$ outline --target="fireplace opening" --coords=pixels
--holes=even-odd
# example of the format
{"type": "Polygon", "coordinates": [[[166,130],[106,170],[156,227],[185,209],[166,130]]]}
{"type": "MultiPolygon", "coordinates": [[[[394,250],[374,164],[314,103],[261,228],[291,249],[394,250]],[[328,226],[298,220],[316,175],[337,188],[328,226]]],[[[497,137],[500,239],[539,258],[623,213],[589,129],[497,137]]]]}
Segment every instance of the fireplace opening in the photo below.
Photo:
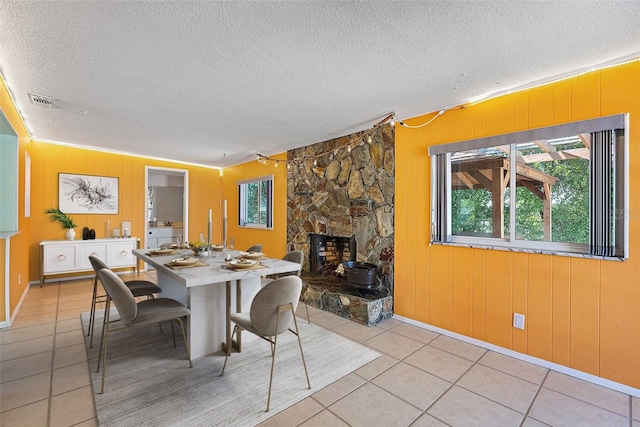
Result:
{"type": "Polygon", "coordinates": [[[356,261],[356,244],[355,237],[335,236],[310,233],[310,273],[326,276],[332,276],[339,280],[342,287],[355,289],[356,294],[375,293],[379,291],[379,281],[377,277],[377,265],[370,263],[356,261]]]}
{"type": "Polygon", "coordinates": [[[310,235],[310,272],[314,274],[327,275],[332,275],[341,263],[348,261],[355,261],[356,257],[356,243],[355,236],[348,237],[344,236],[325,235],[312,233],[310,235]]]}

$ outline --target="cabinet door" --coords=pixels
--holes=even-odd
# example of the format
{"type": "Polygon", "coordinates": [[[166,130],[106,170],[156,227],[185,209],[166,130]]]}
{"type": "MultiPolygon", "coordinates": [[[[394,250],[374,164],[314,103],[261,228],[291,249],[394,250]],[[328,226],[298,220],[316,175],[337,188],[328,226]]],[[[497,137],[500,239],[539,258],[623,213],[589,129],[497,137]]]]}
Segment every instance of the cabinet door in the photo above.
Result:
{"type": "Polygon", "coordinates": [[[91,255],[98,257],[103,262],[107,263],[107,244],[78,244],[78,257],[77,268],[80,270],[92,270],[92,266],[88,257],[91,255]]]}
{"type": "Polygon", "coordinates": [[[58,272],[66,272],[75,270],[76,256],[76,246],[72,245],[63,245],[59,246],[45,246],[43,250],[43,258],[44,274],[50,274],[58,272]]]}
{"type": "Polygon", "coordinates": [[[136,259],[132,252],[136,247],[136,242],[122,242],[120,243],[112,243],[110,246],[110,258],[109,265],[111,268],[124,267],[130,267],[136,265],[136,259]]]}

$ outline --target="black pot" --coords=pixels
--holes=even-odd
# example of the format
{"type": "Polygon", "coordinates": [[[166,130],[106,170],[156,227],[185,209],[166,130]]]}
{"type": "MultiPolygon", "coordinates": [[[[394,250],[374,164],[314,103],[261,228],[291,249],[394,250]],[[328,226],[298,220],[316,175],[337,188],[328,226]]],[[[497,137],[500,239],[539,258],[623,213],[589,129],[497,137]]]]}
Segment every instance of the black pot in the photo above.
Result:
{"type": "Polygon", "coordinates": [[[372,287],[376,285],[377,266],[375,264],[353,261],[343,262],[344,270],[347,282],[353,285],[357,286],[372,287]]]}
{"type": "Polygon", "coordinates": [[[95,229],[90,229],[89,232],[89,239],[95,239],[96,237],[95,229]]]}
{"type": "Polygon", "coordinates": [[[88,227],[83,227],[82,232],[82,239],[84,240],[88,240],[90,232],[88,227]]]}

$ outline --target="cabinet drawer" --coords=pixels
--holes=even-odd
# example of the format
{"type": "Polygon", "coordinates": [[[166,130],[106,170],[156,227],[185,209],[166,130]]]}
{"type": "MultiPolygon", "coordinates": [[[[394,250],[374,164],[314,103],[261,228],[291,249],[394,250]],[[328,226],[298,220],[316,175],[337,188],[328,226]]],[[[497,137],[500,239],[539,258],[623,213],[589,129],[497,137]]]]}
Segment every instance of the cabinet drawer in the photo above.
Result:
{"type": "Polygon", "coordinates": [[[134,243],[118,243],[110,245],[110,260],[109,265],[111,268],[133,266],[136,264],[136,259],[132,252],[136,247],[134,243]]]}
{"type": "Polygon", "coordinates": [[[44,247],[43,259],[44,269],[45,273],[66,272],[75,270],[76,266],[76,247],[70,245],[68,246],[60,246],[44,247]]]}
{"type": "Polygon", "coordinates": [[[77,268],[83,270],[92,270],[92,266],[89,260],[89,256],[93,255],[99,258],[103,262],[107,263],[107,245],[103,244],[83,244],[78,247],[78,256],[77,268]]]}

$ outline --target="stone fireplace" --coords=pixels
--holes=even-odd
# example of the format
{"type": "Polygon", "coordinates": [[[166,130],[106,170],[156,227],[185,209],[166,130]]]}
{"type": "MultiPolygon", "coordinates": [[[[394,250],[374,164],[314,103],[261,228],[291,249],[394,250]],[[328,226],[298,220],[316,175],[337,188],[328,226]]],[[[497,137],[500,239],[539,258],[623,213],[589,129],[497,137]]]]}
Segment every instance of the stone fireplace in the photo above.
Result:
{"type": "Polygon", "coordinates": [[[394,207],[395,186],[394,131],[389,124],[380,127],[300,148],[288,152],[287,207],[288,228],[287,237],[290,250],[301,249],[306,256],[303,272],[307,301],[318,307],[367,324],[376,324],[391,316],[393,301],[394,207]],[[328,271],[335,265],[345,261],[353,261],[372,264],[377,267],[377,280],[381,290],[375,295],[348,294],[328,271]],[[316,243],[313,236],[322,236],[329,238],[330,250],[318,260],[312,262],[311,251],[316,243]],[[376,319],[356,319],[352,309],[356,307],[373,313],[376,319]],[[331,259],[327,266],[326,256],[335,257],[335,251],[340,260],[331,259]],[[351,239],[347,244],[337,237],[351,239]],[[318,269],[318,263],[322,264],[322,269],[318,269]],[[354,297],[363,301],[350,300],[354,297]]]}

